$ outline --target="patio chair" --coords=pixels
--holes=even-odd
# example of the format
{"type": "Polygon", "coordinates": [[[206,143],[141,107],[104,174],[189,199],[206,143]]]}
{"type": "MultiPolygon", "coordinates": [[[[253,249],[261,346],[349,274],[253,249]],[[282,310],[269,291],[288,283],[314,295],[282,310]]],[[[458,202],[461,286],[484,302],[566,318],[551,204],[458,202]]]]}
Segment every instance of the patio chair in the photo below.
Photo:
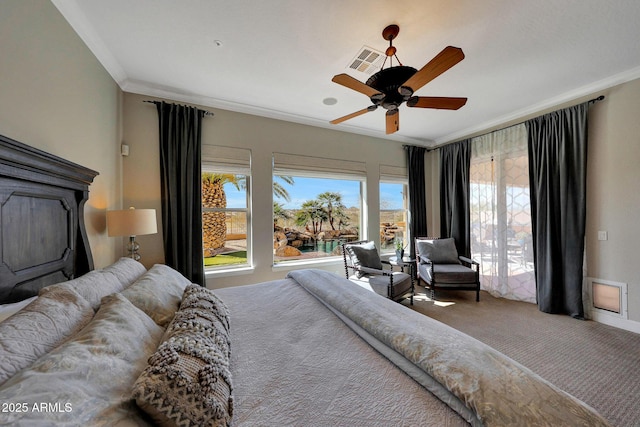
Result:
{"type": "Polygon", "coordinates": [[[346,278],[365,288],[390,299],[398,302],[409,297],[411,305],[413,305],[414,287],[413,279],[411,275],[403,272],[392,271],[391,266],[387,260],[381,260],[381,259],[373,241],[354,241],[342,245],[346,278]],[[384,269],[382,264],[389,265],[389,269],[384,269]]]}
{"type": "Polygon", "coordinates": [[[479,301],[480,290],[479,273],[479,264],[475,261],[463,256],[459,256],[453,238],[441,238],[419,237],[415,239],[416,259],[416,271],[419,284],[423,283],[426,289],[431,290],[431,299],[435,300],[437,290],[470,290],[476,292],[476,301],[479,301]]]}

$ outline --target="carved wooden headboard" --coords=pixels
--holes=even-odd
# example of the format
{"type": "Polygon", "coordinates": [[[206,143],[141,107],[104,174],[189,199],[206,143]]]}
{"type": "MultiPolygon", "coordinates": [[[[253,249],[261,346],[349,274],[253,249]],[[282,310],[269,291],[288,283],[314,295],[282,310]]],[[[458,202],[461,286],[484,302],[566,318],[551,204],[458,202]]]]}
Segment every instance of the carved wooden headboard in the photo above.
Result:
{"type": "Polygon", "coordinates": [[[0,304],[19,301],[37,294],[42,287],[74,278],[93,269],[93,261],[85,228],[83,211],[88,195],[88,188],[98,173],[94,171],[0,135],[0,304]]]}

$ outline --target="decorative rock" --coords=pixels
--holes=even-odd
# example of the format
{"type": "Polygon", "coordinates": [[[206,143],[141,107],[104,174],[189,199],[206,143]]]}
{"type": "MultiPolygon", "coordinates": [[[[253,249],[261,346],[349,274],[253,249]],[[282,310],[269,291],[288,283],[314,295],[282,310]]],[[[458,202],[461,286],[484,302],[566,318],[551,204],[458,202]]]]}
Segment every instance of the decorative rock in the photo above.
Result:
{"type": "Polygon", "coordinates": [[[300,256],[302,253],[297,249],[289,245],[278,248],[276,251],[276,256],[285,257],[300,256]]]}

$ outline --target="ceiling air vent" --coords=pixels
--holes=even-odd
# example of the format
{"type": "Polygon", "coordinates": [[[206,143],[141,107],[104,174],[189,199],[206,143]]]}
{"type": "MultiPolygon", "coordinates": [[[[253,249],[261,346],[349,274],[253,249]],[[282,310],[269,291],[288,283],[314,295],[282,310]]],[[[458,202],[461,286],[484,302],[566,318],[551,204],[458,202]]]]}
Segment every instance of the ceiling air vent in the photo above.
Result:
{"type": "Polygon", "coordinates": [[[380,70],[385,58],[385,54],[367,46],[363,46],[353,60],[349,63],[348,68],[370,75],[371,75],[380,70]]]}

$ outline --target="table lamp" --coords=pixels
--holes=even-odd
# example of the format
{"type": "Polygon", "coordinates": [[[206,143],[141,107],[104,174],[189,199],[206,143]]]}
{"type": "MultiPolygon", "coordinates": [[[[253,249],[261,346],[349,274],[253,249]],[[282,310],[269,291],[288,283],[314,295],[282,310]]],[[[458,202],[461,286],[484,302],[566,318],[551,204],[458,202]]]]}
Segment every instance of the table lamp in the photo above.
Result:
{"type": "Polygon", "coordinates": [[[112,237],[119,236],[129,236],[129,242],[126,249],[129,251],[129,256],[137,261],[140,260],[139,249],[139,245],[135,240],[135,236],[142,235],[153,234],[157,233],[156,213],[155,209],[136,209],[132,207],[125,210],[117,210],[107,211],[107,222],[108,236],[112,237]]]}

